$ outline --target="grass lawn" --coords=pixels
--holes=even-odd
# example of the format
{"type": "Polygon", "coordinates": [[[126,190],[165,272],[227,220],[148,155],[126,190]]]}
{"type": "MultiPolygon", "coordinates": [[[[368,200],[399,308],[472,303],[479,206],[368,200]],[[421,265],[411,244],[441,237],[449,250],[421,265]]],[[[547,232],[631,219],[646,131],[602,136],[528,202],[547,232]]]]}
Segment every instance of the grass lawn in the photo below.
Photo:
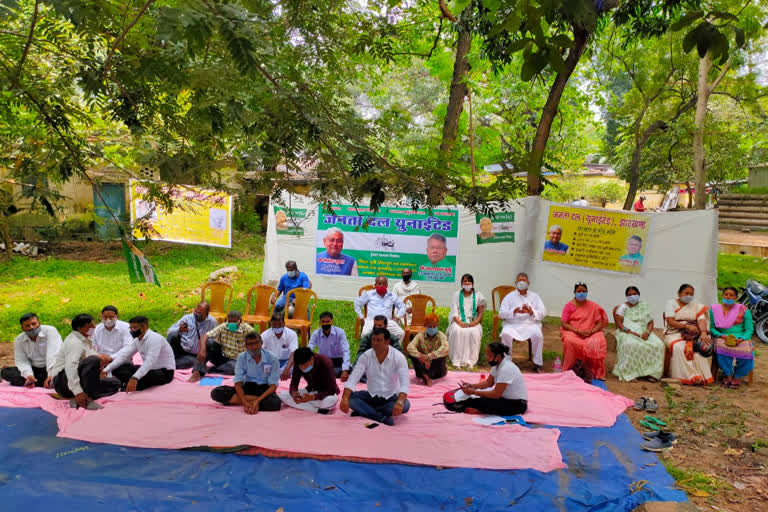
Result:
{"type": "MultiPolygon", "coordinates": [[[[112,304],[118,308],[124,320],[138,314],[148,315],[153,329],[164,334],[170,325],[199,301],[199,289],[212,271],[225,266],[238,266],[239,272],[236,281],[232,308],[244,311],[247,291],[253,284],[260,283],[263,257],[263,240],[259,237],[237,238],[231,250],[200,246],[151,242],[142,248],[149,257],[158,274],[162,287],[145,284],[129,284],[125,260],[119,259],[120,249],[108,249],[111,264],[53,258],[33,260],[16,256],[11,262],[0,263],[0,273],[3,277],[0,287],[0,342],[10,342],[19,332],[18,318],[26,312],[35,311],[44,323],[54,325],[64,335],[70,331],[69,322],[76,313],[86,312],[98,317],[103,305],[112,304]]],[[[737,255],[720,255],[718,286],[742,286],[749,276],[768,283],[768,267],[762,259],[737,255]]],[[[334,313],[336,325],[346,330],[354,353],[357,343],[353,338],[355,314],[350,301],[320,300],[316,314],[328,309],[334,313]]],[[[492,316],[486,313],[483,323],[483,346],[491,341],[492,316]]],[[[438,308],[443,332],[447,327],[448,308],[438,308]]],[[[555,359],[556,352],[546,352],[545,360],[555,359]]],[[[557,318],[547,318],[546,322],[557,322],[557,318]]],[[[484,350],[479,363],[484,364],[484,350]]]]}

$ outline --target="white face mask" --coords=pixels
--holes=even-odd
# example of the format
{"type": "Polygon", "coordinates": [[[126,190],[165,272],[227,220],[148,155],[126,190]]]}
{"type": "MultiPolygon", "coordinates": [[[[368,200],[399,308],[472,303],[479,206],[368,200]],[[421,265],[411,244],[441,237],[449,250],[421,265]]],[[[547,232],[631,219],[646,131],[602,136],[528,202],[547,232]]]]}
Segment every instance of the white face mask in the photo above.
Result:
{"type": "Polygon", "coordinates": [[[524,291],[528,289],[529,283],[521,280],[516,283],[516,287],[518,290],[522,290],[524,291]]]}
{"type": "Polygon", "coordinates": [[[95,328],[90,328],[87,332],[87,336],[90,337],[92,337],[95,331],[95,328]]]}
{"type": "Polygon", "coordinates": [[[109,318],[103,320],[103,325],[104,323],[105,327],[111,328],[115,326],[116,324],[116,319],[109,318]]]}
{"type": "Polygon", "coordinates": [[[626,299],[629,304],[634,305],[638,303],[640,299],[639,295],[630,295],[626,296],[626,299]]]}
{"type": "Polygon", "coordinates": [[[689,303],[693,301],[694,296],[692,295],[688,295],[690,296],[684,296],[680,297],[680,300],[685,303],[689,303]]]}
{"type": "Polygon", "coordinates": [[[463,287],[463,289],[467,292],[468,292],[472,291],[473,287],[473,285],[469,284],[465,284],[461,286],[463,287]]]}

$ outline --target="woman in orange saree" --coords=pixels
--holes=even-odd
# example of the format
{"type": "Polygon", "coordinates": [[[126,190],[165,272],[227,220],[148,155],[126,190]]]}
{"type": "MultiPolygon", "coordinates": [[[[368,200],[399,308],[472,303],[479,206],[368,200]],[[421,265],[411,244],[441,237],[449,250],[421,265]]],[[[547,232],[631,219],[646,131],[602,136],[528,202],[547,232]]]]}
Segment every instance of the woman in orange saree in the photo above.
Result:
{"type": "Polygon", "coordinates": [[[587,300],[588,289],[586,283],[576,282],[574,289],[574,299],[568,302],[563,309],[561,317],[561,337],[563,345],[563,371],[571,368],[577,360],[581,360],[592,373],[595,379],[604,380],[606,375],[605,360],[607,350],[605,337],[602,331],[609,323],[607,315],[603,308],[595,302],[587,300]]]}

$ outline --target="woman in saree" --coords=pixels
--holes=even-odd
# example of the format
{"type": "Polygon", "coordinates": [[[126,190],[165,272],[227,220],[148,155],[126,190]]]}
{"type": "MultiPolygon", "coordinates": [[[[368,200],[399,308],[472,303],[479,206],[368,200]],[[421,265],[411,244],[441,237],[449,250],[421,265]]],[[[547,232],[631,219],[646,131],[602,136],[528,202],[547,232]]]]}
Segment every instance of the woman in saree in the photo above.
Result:
{"type": "Polygon", "coordinates": [[[677,299],[673,299],[667,302],[664,313],[666,325],[664,343],[671,351],[669,374],[670,378],[679,379],[683,384],[692,385],[705,385],[713,381],[711,370],[711,360],[707,353],[711,351],[711,345],[712,341],[709,332],[708,307],[694,301],[694,288],[689,284],[684,284],[679,287],[677,299]],[[697,350],[693,350],[696,343],[697,350]]]}
{"type": "Polygon", "coordinates": [[[751,340],[754,330],[752,314],[744,305],[735,303],[739,292],[734,287],[725,287],[722,296],[722,304],[713,304],[710,309],[710,331],[715,339],[715,353],[719,367],[725,376],[722,383],[724,387],[735,388],[739,387],[741,383],[740,379],[748,375],[754,367],[754,347],[751,340]]]}
{"type": "Polygon", "coordinates": [[[563,345],[563,370],[565,371],[571,368],[577,360],[581,360],[592,373],[595,379],[604,380],[606,372],[604,362],[607,350],[606,340],[602,331],[609,323],[606,313],[602,307],[591,301],[587,300],[588,289],[586,284],[582,282],[576,282],[574,289],[574,299],[568,302],[562,310],[560,331],[563,345]]]}
{"type": "Polygon", "coordinates": [[[640,299],[640,292],[636,286],[628,286],[625,291],[626,302],[618,306],[615,311],[614,316],[616,326],[617,352],[617,360],[612,373],[622,381],[631,381],[639,377],[645,377],[651,382],[657,382],[661,377],[663,372],[665,348],[664,342],[653,333],[654,324],[647,303],[640,299]]]}
{"type": "Polygon", "coordinates": [[[478,362],[483,330],[482,324],[483,316],[487,303],[483,295],[474,289],[474,280],[471,274],[464,274],[461,279],[462,289],[454,294],[450,314],[450,324],[446,333],[449,345],[449,355],[452,365],[457,368],[465,367],[472,368],[478,362]]]}

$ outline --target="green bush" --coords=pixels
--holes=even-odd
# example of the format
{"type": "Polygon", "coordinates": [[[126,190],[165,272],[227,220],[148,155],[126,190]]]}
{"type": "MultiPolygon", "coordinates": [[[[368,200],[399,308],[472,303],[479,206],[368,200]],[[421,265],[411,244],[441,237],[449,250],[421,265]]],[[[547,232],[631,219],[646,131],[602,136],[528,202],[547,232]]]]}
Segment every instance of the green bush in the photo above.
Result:
{"type": "Polygon", "coordinates": [[[252,234],[257,234],[262,233],[262,224],[261,219],[257,212],[253,210],[238,209],[234,212],[233,219],[233,226],[236,231],[252,234]]]}
{"type": "Polygon", "coordinates": [[[74,214],[67,217],[61,224],[62,235],[65,237],[69,237],[80,234],[93,233],[96,225],[104,221],[101,219],[92,212],[86,213],[74,214]]]}

